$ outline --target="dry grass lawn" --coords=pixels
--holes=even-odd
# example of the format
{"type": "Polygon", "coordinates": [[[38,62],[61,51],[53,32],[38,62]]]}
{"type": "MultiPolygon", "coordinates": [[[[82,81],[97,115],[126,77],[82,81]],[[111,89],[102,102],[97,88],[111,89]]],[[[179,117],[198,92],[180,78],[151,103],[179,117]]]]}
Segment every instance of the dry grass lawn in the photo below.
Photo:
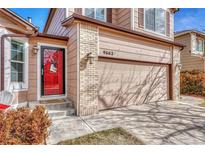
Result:
{"type": "Polygon", "coordinates": [[[205,100],[203,100],[199,105],[203,107],[205,107],[205,100]]]}
{"type": "Polygon", "coordinates": [[[90,134],[77,138],[60,142],[57,144],[64,145],[143,145],[144,143],[140,140],[135,137],[124,130],[125,129],[119,128],[115,128],[107,130],[106,130],[90,134]]]}

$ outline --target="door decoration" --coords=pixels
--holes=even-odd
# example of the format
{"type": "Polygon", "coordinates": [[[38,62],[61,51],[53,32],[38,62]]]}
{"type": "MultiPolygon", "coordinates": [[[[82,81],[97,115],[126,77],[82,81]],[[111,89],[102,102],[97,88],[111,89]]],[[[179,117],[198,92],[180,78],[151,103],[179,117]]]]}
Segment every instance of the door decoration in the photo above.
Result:
{"type": "Polygon", "coordinates": [[[50,72],[52,73],[56,73],[57,71],[57,61],[56,61],[53,59],[51,59],[50,72]]]}

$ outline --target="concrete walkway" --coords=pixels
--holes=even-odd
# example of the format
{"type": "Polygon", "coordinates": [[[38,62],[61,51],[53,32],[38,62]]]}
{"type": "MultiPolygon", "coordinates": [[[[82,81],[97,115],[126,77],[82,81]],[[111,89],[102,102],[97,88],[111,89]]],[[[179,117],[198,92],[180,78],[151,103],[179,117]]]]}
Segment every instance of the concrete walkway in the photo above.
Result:
{"type": "Polygon", "coordinates": [[[83,121],[80,117],[74,116],[70,116],[72,117],[68,117],[61,119],[57,119],[52,121],[52,125],[50,128],[50,134],[47,141],[47,144],[56,144],[61,141],[74,138],[88,134],[93,132],[83,121]]]}
{"type": "Polygon", "coordinates": [[[61,140],[63,140],[78,137],[85,134],[106,129],[117,127],[122,127],[134,135],[139,138],[147,144],[205,144],[205,108],[189,105],[185,103],[181,103],[172,101],[166,101],[162,102],[140,105],[142,106],[132,106],[124,108],[120,108],[111,110],[103,111],[96,115],[83,117],[74,117],[64,120],[58,120],[53,122],[53,126],[51,128],[51,134],[49,138],[48,143],[53,144],[61,140]]]}
{"type": "Polygon", "coordinates": [[[185,103],[190,105],[199,106],[200,106],[200,104],[205,100],[203,99],[198,97],[188,96],[182,95],[180,101],[180,102],[185,103]]]}

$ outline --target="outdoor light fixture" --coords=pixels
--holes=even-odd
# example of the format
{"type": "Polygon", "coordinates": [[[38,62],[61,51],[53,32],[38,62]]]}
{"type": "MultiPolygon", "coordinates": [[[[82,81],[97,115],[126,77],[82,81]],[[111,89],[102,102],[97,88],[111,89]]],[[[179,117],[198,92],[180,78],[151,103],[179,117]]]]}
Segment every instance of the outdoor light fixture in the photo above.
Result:
{"type": "Polygon", "coordinates": [[[177,66],[180,71],[182,68],[182,64],[180,63],[178,63],[177,66]]]}
{"type": "Polygon", "coordinates": [[[93,64],[93,59],[94,61],[95,56],[91,54],[93,53],[89,52],[88,54],[87,52],[86,59],[90,61],[88,62],[91,64],[93,64]]]}
{"type": "Polygon", "coordinates": [[[36,54],[38,53],[39,49],[37,45],[34,45],[33,48],[33,53],[36,54]]]}

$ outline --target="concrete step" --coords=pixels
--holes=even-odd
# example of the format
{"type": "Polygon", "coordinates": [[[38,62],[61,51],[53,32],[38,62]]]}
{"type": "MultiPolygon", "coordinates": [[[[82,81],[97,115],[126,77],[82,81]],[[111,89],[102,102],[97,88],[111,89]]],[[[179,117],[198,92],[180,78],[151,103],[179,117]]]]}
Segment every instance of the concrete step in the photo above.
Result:
{"type": "Polygon", "coordinates": [[[30,108],[33,108],[37,105],[41,105],[45,106],[48,110],[61,110],[69,107],[72,108],[73,106],[71,102],[67,100],[58,99],[56,100],[49,100],[38,102],[40,103],[34,102],[30,102],[29,105],[30,108]]]}
{"type": "Polygon", "coordinates": [[[60,110],[70,107],[68,108],[72,108],[73,107],[71,103],[67,102],[63,102],[59,103],[52,103],[42,104],[45,105],[48,110],[60,110]]]}
{"type": "Polygon", "coordinates": [[[62,110],[47,110],[50,117],[53,118],[60,117],[58,118],[62,117],[71,116],[75,115],[75,109],[73,108],[66,108],[62,110]]]}

